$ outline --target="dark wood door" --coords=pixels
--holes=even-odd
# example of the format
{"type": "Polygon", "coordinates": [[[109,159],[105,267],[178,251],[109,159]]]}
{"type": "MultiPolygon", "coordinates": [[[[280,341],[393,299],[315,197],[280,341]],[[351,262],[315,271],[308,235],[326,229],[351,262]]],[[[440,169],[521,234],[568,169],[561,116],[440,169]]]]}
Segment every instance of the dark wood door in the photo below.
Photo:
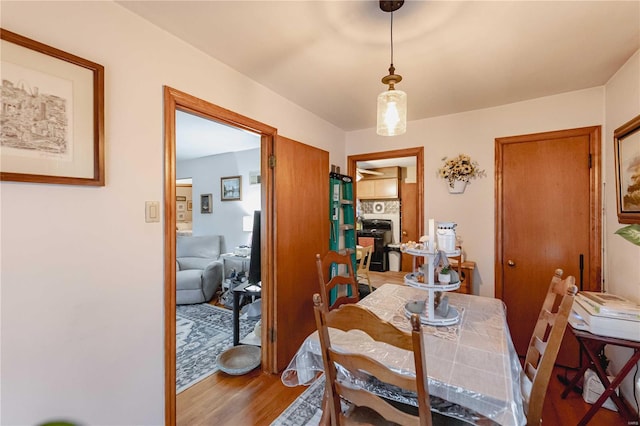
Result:
{"type": "Polygon", "coordinates": [[[276,162],[273,175],[273,195],[274,293],[272,311],[273,321],[274,358],[277,372],[284,369],[289,363],[303,341],[315,328],[312,298],[313,294],[319,291],[319,287],[314,255],[327,253],[329,244],[329,152],[284,137],[278,136],[275,142],[274,151],[276,162]]]}
{"type": "MultiPolygon", "coordinates": [[[[564,276],[573,275],[585,290],[600,288],[600,221],[599,126],[579,129],[496,139],[496,210],[497,214],[496,255],[496,296],[503,299],[507,307],[507,319],[518,355],[524,356],[547,289],[556,268],[563,268],[564,276]]],[[[575,367],[579,363],[577,342],[567,334],[558,358],[558,364],[575,367]]]]}

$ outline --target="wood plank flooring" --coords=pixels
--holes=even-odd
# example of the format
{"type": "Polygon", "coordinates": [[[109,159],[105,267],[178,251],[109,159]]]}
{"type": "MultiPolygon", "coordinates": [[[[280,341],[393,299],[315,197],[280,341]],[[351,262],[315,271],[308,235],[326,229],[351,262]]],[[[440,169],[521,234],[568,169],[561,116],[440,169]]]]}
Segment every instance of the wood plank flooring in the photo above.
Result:
{"type": "MultiPolygon", "coordinates": [[[[265,374],[257,369],[248,374],[241,376],[230,376],[222,372],[218,372],[181,393],[177,397],[177,426],[211,425],[250,426],[257,425],[269,425],[300,394],[307,388],[302,386],[290,388],[283,385],[278,375],[265,374]]],[[[565,376],[565,369],[556,368],[549,386],[543,414],[543,425],[555,426],[576,425],[591,406],[584,402],[581,395],[573,392],[564,400],[559,397],[564,389],[556,375],[565,376]]],[[[600,409],[594,418],[589,422],[589,426],[627,426],[628,422],[615,412],[604,409],[600,409]]],[[[372,284],[375,288],[384,283],[403,284],[403,273],[382,273],[370,272],[372,284]]],[[[568,370],[567,375],[572,378],[573,372],[568,370]]]]}

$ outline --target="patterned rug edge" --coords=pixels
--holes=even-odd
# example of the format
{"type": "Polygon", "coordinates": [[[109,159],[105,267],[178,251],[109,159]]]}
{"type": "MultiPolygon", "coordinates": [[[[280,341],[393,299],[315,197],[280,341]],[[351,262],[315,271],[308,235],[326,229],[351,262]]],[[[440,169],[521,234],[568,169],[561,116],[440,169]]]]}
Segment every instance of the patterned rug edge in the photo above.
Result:
{"type": "Polygon", "coordinates": [[[322,412],[321,408],[325,382],[324,375],[316,380],[274,420],[270,426],[315,426],[319,425],[322,412]]]}
{"type": "Polygon", "coordinates": [[[182,386],[176,390],[176,395],[177,395],[191,387],[196,384],[207,378],[219,370],[216,365],[210,372],[195,379],[191,382],[188,383],[182,386]]]}
{"type": "MultiPolygon", "coordinates": [[[[213,358],[207,371],[190,381],[178,387],[178,378],[176,385],[176,394],[180,393],[211,376],[219,370],[217,363],[217,357],[225,350],[233,345],[233,332],[231,324],[232,318],[232,311],[208,304],[199,304],[197,305],[180,305],[187,309],[203,309],[207,314],[211,314],[220,316],[220,320],[226,322],[229,328],[220,332],[225,334],[221,340],[224,344],[222,348],[217,352],[213,358]]],[[[244,338],[249,332],[253,331],[253,328],[258,320],[251,320],[240,318],[240,339],[244,338]]],[[[189,318],[189,315],[185,316],[176,311],[176,320],[185,319],[193,322],[193,318],[189,318]]],[[[202,318],[199,318],[199,321],[206,321],[202,318]]],[[[180,363],[176,360],[177,368],[180,363]]],[[[179,368],[176,374],[179,375],[179,368]]]]}

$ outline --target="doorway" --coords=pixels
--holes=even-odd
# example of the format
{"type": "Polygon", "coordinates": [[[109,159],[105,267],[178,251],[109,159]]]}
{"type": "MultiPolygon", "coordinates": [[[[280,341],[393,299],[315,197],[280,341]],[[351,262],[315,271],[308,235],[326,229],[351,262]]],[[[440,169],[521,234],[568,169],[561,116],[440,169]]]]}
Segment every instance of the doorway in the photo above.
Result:
{"type": "MultiPolygon", "coordinates": [[[[399,243],[409,241],[417,241],[423,232],[424,220],[423,212],[424,206],[424,166],[423,147],[396,150],[361,154],[348,156],[347,161],[348,173],[351,177],[360,175],[364,180],[369,175],[385,178],[386,176],[375,175],[383,172],[388,167],[392,168],[404,164],[406,159],[410,159],[415,168],[415,179],[406,180],[401,171],[398,180],[397,192],[393,195],[386,187],[385,179],[378,179],[377,183],[382,183],[385,198],[379,199],[368,197],[367,201],[372,205],[370,210],[367,205],[365,217],[375,219],[399,221],[399,224],[391,224],[395,234],[391,238],[395,244],[385,247],[385,257],[381,267],[385,270],[390,270],[389,266],[398,271],[411,271],[412,267],[411,259],[402,256],[399,250],[399,243]],[[390,205],[391,211],[386,213],[390,205]],[[395,210],[397,203],[399,211],[395,210]]],[[[358,199],[358,185],[356,185],[354,198],[358,199]]],[[[365,187],[360,186],[361,193],[365,187]]]]}
{"type": "MultiPolygon", "coordinates": [[[[574,276],[580,290],[599,291],[601,279],[601,215],[600,126],[583,128],[496,139],[496,247],[495,262],[496,279],[495,296],[503,300],[507,307],[507,318],[517,353],[524,357],[541,306],[554,271],[559,268],[563,270],[563,276],[574,276]]],[[[577,343],[572,337],[566,334],[556,363],[575,368],[579,364],[577,343]]]]}
{"type": "MultiPolygon", "coordinates": [[[[177,218],[176,195],[176,114],[181,111],[239,129],[254,133],[260,137],[260,170],[269,170],[267,159],[272,152],[276,129],[171,88],[165,86],[164,91],[165,177],[164,187],[165,237],[165,266],[164,270],[165,282],[165,420],[167,425],[175,425],[176,417],[176,265],[176,228],[177,218]]],[[[260,190],[262,217],[263,226],[261,228],[263,234],[272,219],[269,209],[270,204],[266,195],[270,192],[271,178],[265,171],[260,190]]],[[[266,238],[261,238],[261,264],[263,271],[266,264],[271,264],[272,251],[267,249],[268,244],[266,238]]],[[[270,343],[264,337],[264,332],[262,337],[263,369],[269,364],[270,343]]],[[[263,287],[268,289],[271,282],[269,272],[262,274],[263,287]]],[[[267,297],[263,305],[263,312],[269,302],[267,297]]]]}

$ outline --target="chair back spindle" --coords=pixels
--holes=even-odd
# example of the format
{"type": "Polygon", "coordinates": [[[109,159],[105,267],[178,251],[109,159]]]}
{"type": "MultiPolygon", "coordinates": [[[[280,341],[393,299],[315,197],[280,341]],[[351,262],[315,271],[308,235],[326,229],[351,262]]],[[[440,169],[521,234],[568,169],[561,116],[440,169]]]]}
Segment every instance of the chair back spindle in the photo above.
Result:
{"type": "Polygon", "coordinates": [[[525,360],[521,381],[522,392],[524,399],[524,405],[528,426],[539,426],[542,421],[541,416],[548,385],[560,347],[577,290],[574,277],[570,276],[562,280],[563,271],[557,268],[551,281],[530,341],[525,360]]]}
{"type": "Polygon", "coordinates": [[[356,278],[354,272],[351,255],[352,251],[348,250],[344,254],[334,251],[330,251],[323,257],[316,253],[316,264],[320,290],[320,294],[323,306],[331,310],[336,308],[346,303],[357,303],[359,299],[358,287],[356,278]],[[336,275],[331,273],[336,270],[336,275]],[[336,295],[332,298],[332,294],[336,295]]]}

